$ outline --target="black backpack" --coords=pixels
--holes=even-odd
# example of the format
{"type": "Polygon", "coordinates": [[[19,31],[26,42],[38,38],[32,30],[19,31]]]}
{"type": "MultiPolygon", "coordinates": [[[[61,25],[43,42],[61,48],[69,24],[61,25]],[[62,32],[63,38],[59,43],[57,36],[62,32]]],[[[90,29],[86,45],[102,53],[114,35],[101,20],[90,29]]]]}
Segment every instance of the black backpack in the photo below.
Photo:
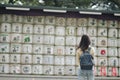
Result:
{"type": "Polygon", "coordinates": [[[82,70],[92,70],[93,65],[94,65],[93,61],[93,57],[90,53],[90,49],[92,48],[88,48],[88,51],[85,51],[81,54],[80,59],[80,66],[82,70]]]}

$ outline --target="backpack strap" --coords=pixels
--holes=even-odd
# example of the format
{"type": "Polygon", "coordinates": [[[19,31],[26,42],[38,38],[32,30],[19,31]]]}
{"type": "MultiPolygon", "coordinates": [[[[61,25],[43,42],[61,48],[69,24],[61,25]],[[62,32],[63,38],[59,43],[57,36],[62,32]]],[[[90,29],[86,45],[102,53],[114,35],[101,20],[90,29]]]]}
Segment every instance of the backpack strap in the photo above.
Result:
{"type": "Polygon", "coordinates": [[[90,46],[88,49],[89,53],[91,49],[91,48],[90,46]]]}
{"type": "Polygon", "coordinates": [[[86,50],[82,52],[84,53],[85,52],[89,52],[90,54],[91,47],[90,47],[86,50]]]}

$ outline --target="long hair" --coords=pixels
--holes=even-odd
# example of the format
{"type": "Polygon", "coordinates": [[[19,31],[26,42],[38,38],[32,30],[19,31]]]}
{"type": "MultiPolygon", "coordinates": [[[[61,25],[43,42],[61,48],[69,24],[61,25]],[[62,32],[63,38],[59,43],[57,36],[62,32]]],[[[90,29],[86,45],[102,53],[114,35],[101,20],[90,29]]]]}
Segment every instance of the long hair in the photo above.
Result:
{"type": "Polygon", "coordinates": [[[78,46],[79,49],[80,47],[82,51],[86,51],[84,50],[88,49],[89,46],[91,42],[90,41],[90,37],[89,39],[88,35],[82,35],[81,40],[78,46]]]}

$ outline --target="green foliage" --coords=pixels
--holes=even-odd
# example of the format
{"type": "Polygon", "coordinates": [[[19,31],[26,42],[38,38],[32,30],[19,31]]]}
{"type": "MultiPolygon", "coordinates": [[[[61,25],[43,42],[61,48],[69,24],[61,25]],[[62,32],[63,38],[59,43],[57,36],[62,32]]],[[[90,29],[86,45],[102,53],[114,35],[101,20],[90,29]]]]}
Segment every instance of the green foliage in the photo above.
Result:
{"type": "Polygon", "coordinates": [[[114,6],[115,4],[118,5],[120,9],[120,0],[0,0],[0,4],[5,4],[18,5],[33,6],[43,6],[54,7],[69,8],[73,8],[88,9],[89,8],[91,3],[94,2],[98,2],[102,1],[100,2],[108,1],[109,3],[109,1],[114,3],[116,3],[111,5],[112,6],[114,7],[112,7],[113,11],[116,7],[114,6]]]}
{"type": "Polygon", "coordinates": [[[75,3],[77,7],[84,8],[89,6],[89,4],[93,1],[91,0],[74,0],[75,3]]]}
{"type": "Polygon", "coordinates": [[[34,6],[38,6],[39,4],[38,0],[21,0],[21,1],[23,4],[24,5],[34,6]]]}
{"type": "MultiPolygon", "coordinates": [[[[39,0],[12,0],[15,2],[13,4],[17,2],[18,1],[20,1],[23,5],[34,6],[38,6],[42,5],[47,6],[62,7],[72,8],[84,6],[88,6],[90,4],[91,0],[43,0],[44,2],[45,3],[40,3],[39,0]]],[[[8,1],[10,0],[6,0],[8,1]]],[[[6,3],[5,2],[5,4],[6,4],[6,3]]]]}

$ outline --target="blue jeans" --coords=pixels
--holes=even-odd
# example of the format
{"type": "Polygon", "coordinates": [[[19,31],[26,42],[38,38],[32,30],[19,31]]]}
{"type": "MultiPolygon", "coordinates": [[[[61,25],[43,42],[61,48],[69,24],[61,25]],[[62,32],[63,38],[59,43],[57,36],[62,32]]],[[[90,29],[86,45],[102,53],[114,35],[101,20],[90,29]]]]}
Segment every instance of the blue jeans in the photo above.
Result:
{"type": "Polygon", "coordinates": [[[94,80],[94,77],[93,70],[83,70],[79,69],[78,72],[78,80],[94,80]]]}

